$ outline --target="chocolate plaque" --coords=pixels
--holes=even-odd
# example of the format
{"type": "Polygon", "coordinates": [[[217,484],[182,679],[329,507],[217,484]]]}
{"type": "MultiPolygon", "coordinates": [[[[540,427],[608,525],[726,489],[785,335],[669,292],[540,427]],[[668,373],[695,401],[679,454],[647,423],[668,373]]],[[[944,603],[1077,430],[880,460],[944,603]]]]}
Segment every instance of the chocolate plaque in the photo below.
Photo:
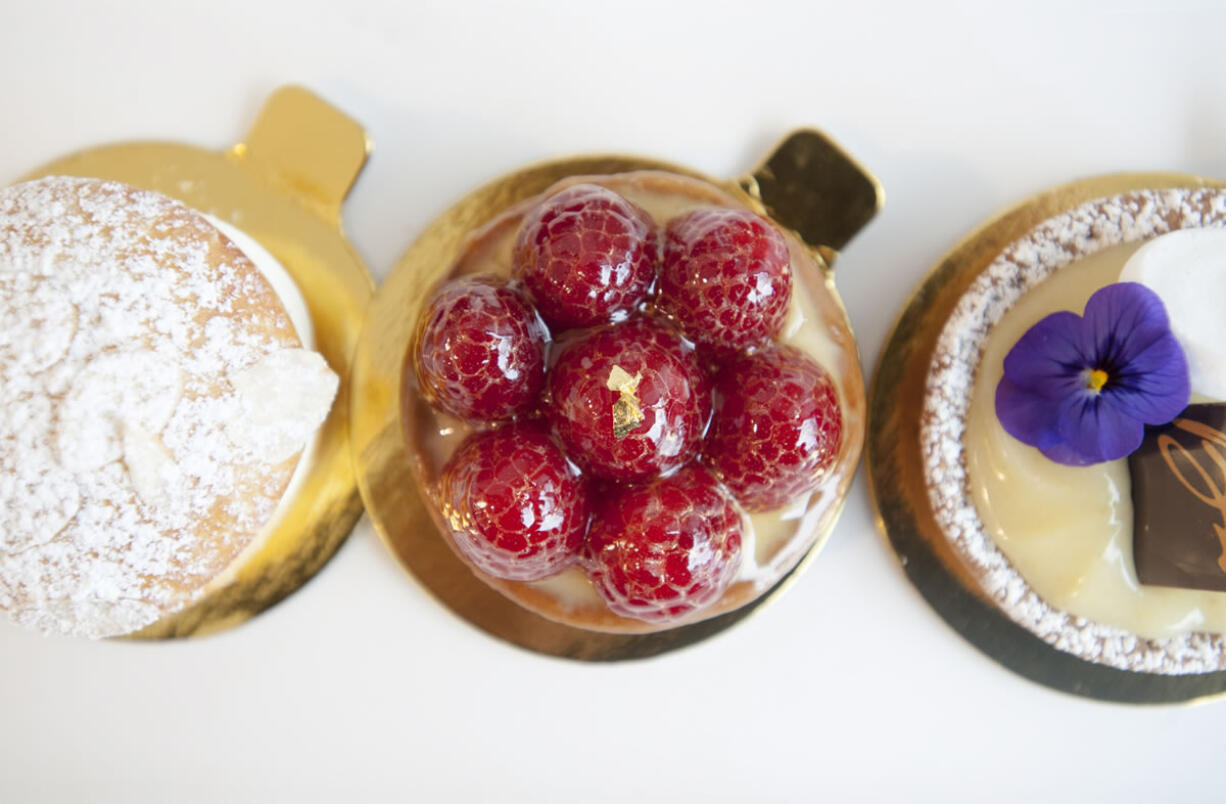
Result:
{"type": "Polygon", "coordinates": [[[1226,404],[1200,404],[1189,406],[1171,424],[1147,428],[1142,446],[1129,457],[1134,515],[1133,545],[1135,566],[1140,583],[1149,585],[1226,591],[1226,404]]]}

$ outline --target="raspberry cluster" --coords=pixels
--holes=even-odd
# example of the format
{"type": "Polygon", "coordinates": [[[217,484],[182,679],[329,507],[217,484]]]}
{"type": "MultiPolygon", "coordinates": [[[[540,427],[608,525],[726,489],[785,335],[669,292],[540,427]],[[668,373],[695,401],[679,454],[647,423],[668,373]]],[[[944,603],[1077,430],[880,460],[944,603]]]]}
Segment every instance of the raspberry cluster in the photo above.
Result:
{"type": "Polygon", "coordinates": [[[820,484],[838,456],[843,421],[835,384],[824,369],[798,350],[776,344],[792,294],[792,271],[788,243],[774,225],[744,209],[702,208],[659,223],[640,207],[600,184],[574,184],[545,198],[525,215],[512,254],[511,279],[467,278],[447,282],[429,299],[419,325],[412,356],[418,388],[434,408],[473,423],[474,430],[442,468],[437,494],[456,549],[485,574],[512,580],[538,580],[578,562],[613,612],[657,624],[674,623],[717,601],[739,572],[745,525],[743,511],[768,511],[802,499],[820,484]]]}

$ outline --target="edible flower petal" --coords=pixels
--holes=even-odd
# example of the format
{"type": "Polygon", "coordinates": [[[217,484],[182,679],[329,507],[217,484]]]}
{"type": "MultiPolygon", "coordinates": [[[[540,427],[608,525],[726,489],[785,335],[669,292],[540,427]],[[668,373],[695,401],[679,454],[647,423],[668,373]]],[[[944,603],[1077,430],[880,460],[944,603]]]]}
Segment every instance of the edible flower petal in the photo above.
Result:
{"type": "Polygon", "coordinates": [[[1103,287],[1088,300],[1083,317],[1071,312],[1057,312],[1042,319],[1022,336],[1004,359],[1004,374],[995,391],[996,414],[1004,429],[1015,438],[1040,450],[1047,458],[1066,465],[1081,466],[1123,458],[1140,447],[1145,426],[1169,423],[1187,406],[1190,392],[1186,357],[1170,329],[1168,316],[1158,295],[1141,284],[1125,282],[1103,287]]]}

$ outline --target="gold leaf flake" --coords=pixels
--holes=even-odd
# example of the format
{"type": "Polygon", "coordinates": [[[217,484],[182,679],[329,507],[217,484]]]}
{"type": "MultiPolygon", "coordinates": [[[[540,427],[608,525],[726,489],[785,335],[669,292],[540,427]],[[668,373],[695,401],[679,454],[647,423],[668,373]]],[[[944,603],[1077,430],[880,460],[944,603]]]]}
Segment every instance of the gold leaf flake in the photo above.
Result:
{"type": "Polygon", "coordinates": [[[645,416],[642,412],[636,395],[637,387],[641,379],[641,372],[632,376],[618,365],[613,365],[606,383],[608,389],[619,392],[619,397],[612,406],[613,430],[615,438],[620,439],[624,438],[644,420],[645,416]]]}

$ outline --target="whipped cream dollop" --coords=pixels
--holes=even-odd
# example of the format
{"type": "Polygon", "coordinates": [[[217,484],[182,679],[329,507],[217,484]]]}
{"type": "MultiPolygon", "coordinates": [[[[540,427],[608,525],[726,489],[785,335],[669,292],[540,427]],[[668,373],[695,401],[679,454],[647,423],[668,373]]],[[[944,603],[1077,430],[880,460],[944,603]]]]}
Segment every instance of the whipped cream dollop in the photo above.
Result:
{"type": "Polygon", "coordinates": [[[1218,400],[1226,400],[1226,296],[1226,228],[1191,228],[1177,230],[1156,238],[1142,246],[1125,264],[1120,275],[1121,281],[1137,282],[1150,288],[1160,297],[1168,312],[1171,330],[1181,345],[1187,359],[1192,393],[1218,400]]]}

